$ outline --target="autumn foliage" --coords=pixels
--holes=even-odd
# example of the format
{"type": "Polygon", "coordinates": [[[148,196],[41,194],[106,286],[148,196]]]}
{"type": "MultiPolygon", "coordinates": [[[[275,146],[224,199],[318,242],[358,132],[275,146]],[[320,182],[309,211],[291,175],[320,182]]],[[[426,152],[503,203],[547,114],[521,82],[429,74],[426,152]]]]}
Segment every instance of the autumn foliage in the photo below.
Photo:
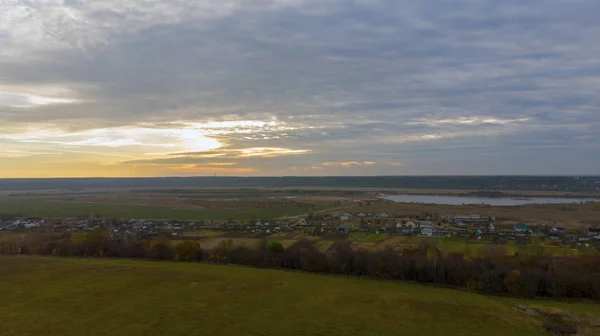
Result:
{"type": "Polygon", "coordinates": [[[263,240],[255,246],[235,246],[231,240],[224,241],[209,253],[205,253],[196,241],[182,241],[175,245],[166,236],[135,242],[122,242],[110,240],[102,230],[67,235],[29,234],[23,237],[0,239],[0,254],[36,254],[62,256],[132,258],[194,262],[207,262],[225,264],[235,264],[266,268],[287,269],[311,272],[375,278],[398,281],[410,281],[466,288],[488,294],[522,297],[543,297],[600,300],[600,259],[596,251],[576,256],[556,257],[539,254],[534,247],[527,253],[510,255],[504,246],[492,244],[486,246],[478,256],[459,253],[444,253],[434,245],[424,244],[418,247],[408,247],[403,250],[366,251],[353,249],[348,242],[337,242],[325,252],[319,251],[313,241],[301,241],[285,249],[281,243],[263,240]]]}

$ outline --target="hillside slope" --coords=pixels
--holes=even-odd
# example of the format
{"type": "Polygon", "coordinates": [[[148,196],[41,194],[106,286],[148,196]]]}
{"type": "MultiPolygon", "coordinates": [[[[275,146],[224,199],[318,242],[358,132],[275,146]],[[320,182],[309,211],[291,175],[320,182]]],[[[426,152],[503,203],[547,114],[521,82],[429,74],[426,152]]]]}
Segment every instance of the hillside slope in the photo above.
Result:
{"type": "MultiPolygon", "coordinates": [[[[239,267],[165,262],[23,257],[0,257],[0,333],[5,336],[48,335],[263,335],[435,335],[544,335],[539,321],[514,309],[517,301],[489,297],[467,292],[403,283],[394,283],[239,267]]],[[[576,309],[586,310],[585,304],[576,309]]]]}

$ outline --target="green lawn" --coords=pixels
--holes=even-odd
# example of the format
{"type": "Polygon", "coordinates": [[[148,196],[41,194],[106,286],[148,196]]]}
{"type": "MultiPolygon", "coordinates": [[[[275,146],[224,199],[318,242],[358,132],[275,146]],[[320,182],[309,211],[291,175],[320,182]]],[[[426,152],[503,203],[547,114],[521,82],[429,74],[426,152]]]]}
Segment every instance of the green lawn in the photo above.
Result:
{"type": "MultiPolygon", "coordinates": [[[[21,256],[17,257],[0,257],[0,334],[7,336],[45,335],[49,336],[90,335],[394,335],[544,335],[538,321],[512,308],[523,301],[489,297],[468,292],[404,283],[396,283],[230,266],[125,260],[77,259],[21,256]]],[[[584,304],[569,305],[581,311],[589,311],[584,304]]],[[[553,305],[550,301],[539,301],[536,305],[553,305]]]]}
{"type": "Polygon", "coordinates": [[[94,213],[106,218],[112,217],[123,218],[166,219],[195,220],[218,220],[231,218],[237,220],[244,220],[260,218],[275,218],[303,214],[309,211],[309,207],[277,207],[261,209],[228,208],[218,209],[179,209],[166,206],[136,205],[100,203],[57,202],[48,200],[29,198],[12,198],[10,199],[0,200],[0,214],[19,214],[30,217],[76,217],[88,215],[94,213]]]}

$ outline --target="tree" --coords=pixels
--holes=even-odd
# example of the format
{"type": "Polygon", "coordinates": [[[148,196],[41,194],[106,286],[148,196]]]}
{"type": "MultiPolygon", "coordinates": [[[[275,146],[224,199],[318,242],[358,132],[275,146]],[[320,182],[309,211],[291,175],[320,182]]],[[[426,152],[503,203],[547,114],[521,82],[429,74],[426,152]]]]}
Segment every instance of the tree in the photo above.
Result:
{"type": "Polygon", "coordinates": [[[149,257],[156,260],[172,260],[173,258],[173,251],[171,246],[160,242],[157,242],[153,244],[152,243],[149,252],[149,257]]]}
{"type": "Polygon", "coordinates": [[[221,241],[218,246],[214,250],[211,256],[211,260],[215,262],[222,263],[229,263],[231,260],[231,254],[235,247],[232,240],[228,239],[227,241],[221,241]]]}
{"type": "Polygon", "coordinates": [[[107,239],[107,234],[102,230],[98,229],[87,232],[81,232],[71,235],[71,241],[74,246],[76,255],[89,256],[103,256],[106,245],[107,239]]]}
{"type": "Polygon", "coordinates": [[[279,254],[284,252],[285,250],[283,246],[280,242],[276,241],[271,241],[267,246],[267,250],[274,254],[279,254]]]}
{"type": "Polygon", "coordinates": [[[200,260],[202,259],[203,252],[201,248],[197,243],[192,241],[187,240],[181,242],[176,246],[175,251],[175,259],[179,261],[186,261],[190,262],[200,260]]]}
{"type": "Polygon", "coordinates": [[[508,292],[512,293],[510,294],[515,294],[519,293],[521,287],[520,284],[520,279],[521,275],[520,271],[516,270],[513,270],[504,278],[503,283],[508,292]]]}

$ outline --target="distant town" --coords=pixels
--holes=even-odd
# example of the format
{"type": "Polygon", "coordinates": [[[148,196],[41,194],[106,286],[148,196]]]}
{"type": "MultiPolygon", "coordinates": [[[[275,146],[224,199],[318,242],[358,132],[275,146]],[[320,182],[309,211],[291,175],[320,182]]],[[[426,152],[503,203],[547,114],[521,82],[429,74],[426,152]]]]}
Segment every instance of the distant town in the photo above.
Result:
{"type": "Polygon", "coordinates": [[[99,229],[106,231],[111,239],[123,241],[134,241],[151,238],[160,235],[168,236],[172,239],[194,239],[196,233],[205,230],[236,234],[243,236],[268,236],[284,232],[297,232],[317,236],[342,237],[357,232],[376,234],[386,234],[390,236],[416,236],[438,238],[455,236],[481,240],[517,240],[525,242],[533,238],[545,238],[561,244],[574,246],[579,245],[600,244],[600,227],[584,227],[568,230],[563,227],[533,225],[523,222],[497,224],[494,217],[476,214],[468,215],[450,215],[434,213],[424,213],[411,218],[387,213],[351,213],[347,212],[339,215],[313,215],[273,220],[253,220],[243,221],[227,220],[223,221],[203,220],[194,221],[131,219],[108,219],[91,216],[85,219],[79,218],[5,218],[0,221],[0,232],[12,232],[43,231],[57,233],[69,233],[99,229]]]}

